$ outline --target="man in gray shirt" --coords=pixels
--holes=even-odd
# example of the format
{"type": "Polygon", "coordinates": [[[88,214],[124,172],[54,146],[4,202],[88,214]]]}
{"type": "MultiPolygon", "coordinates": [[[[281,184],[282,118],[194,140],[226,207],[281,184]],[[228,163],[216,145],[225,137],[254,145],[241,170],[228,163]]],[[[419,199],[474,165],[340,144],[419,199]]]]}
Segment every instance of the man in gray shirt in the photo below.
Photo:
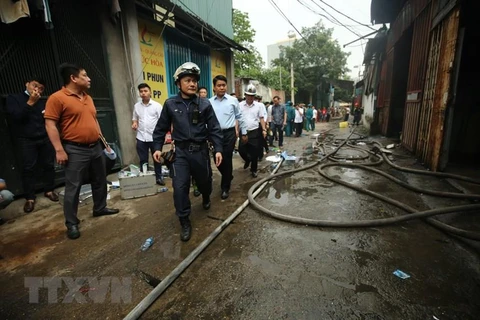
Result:
{"type": "Polygon", "coordinates": [[[269,143],[270,147],[273,143],[273,140],[276,132],[277,136],[278,134],[279,147],[283,147],[283,128],[286,123],[286,110],[285,106],[280,104],[281,99],[279,96],[275,96],[273,99],[274,104],[272,106],[272,117],[271,121],[272,125],[271,129],[274,134],[269,136],[269,143]]]}

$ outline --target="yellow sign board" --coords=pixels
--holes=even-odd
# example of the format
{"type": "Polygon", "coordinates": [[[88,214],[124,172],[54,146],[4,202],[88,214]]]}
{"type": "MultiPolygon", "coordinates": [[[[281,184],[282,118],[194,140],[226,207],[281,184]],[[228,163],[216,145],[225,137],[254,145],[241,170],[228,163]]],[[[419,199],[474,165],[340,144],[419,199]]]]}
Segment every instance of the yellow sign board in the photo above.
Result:
{"type": "Polygon", "coordinates": [[[221,52],[213,50],[211,50],[211,74],[213,79],[216,75],[220,75],[227,76],[227,71],[225,55],[221,52]]]}
{"type": "Polygon", "coordinates": [[[152,99],[163,104],[168,97],[167,79],[163,38],[160,36],[163,28],[154,24],[138,19],[140,46],[142,58],[143,77],[143,81],[151,87],[152,91],[152,99]]]}

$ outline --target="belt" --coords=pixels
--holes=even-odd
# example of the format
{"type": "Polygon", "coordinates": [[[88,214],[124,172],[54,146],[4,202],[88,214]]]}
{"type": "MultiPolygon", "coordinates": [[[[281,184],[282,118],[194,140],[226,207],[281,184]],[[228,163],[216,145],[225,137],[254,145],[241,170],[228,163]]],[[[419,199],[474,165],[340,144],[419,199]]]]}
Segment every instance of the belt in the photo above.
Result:
{"type": "Polygon", "coordinates": [[[63,140],[62,143],[64,144],[73,145],[79,147],[88,148],[92,148],[96,146],[99,142],[99,141],[94,142],[89,144],[84,144],[71,141],[65,140],[63,140]]]}
{"type": "Polygon", "coordinates": [[[184,149],[189,151],[190,152],[199,151],[203,149],[207,149],[207,142],[205,141],[201,142],[189,141],[175,141],[175,147],[179,147],[180,149],[184,149]]]}
{"type": "Polygon", "coordinates": [[[236,128],[234,127],[230,127],[232,128],[222,129],[222,132],[227,132],[232,131],[236,128]]]}

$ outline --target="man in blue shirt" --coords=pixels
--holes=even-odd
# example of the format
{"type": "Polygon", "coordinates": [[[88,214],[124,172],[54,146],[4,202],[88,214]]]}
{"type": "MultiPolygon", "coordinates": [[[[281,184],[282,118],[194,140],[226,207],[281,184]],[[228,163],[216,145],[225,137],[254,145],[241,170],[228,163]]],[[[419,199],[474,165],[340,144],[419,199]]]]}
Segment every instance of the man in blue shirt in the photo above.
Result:
{"type": "Polygon", "coordinates": [[[221,186],[221,199],[228,199],[232,178],[233,166],[232,162],[233,152],[235,147],[236,139],[239,135],[239,131],[241,131],[242,137],[242,143],[246,143],[247,139],[247,130],[239,108],[238,100],[226,94],[227,88],[227,78],[222,75],[217,75],[213,80],[215,95],[210,100],[223,133],[223,159],[221,164],[218,168],[222,175],[221,186]]]}
{"type": "Polygon", "coordinates": [[[269,141],[270,145],[273,145],[273,140],[276,134],[279,140],[279,147],[282,148],[283,146],[283,132],[287,119],[286,109],[284,105],[280,105],[281,98],[278,95],[273,98],[274,103],[271,110],[271,129],[274,134],[269,137],[269,141]]]}

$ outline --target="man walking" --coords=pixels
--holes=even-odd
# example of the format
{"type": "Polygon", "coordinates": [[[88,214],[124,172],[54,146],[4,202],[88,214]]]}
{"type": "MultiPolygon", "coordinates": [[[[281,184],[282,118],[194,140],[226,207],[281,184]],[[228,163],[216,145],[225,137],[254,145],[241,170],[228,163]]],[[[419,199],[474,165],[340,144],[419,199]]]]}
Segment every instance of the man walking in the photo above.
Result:
{"type": "Polygon", "coordinates": [[[295,116],[294,120],[295,126],[295,131],[296,137],[300,137],[302,133],[304,116],[304,112],[302,107],[298,104],[296,104],[295,107],[295,116]]]}
{"type": "Polygon", "coordinates": [[[209,100],[197,97],[197,88],[200,77],[200,69],[195,63],[187,62],[178,67],[173,77],[179,91],[178,95],[167,100],[164,105],[162,113],[153,133],[154,161],[163,162],[161,154],[166,134],[173,126],[172,137],[175,147],[175,159],[171,166],[173,173],[172,179],[174,192],[174,204],[181,226],[181,232],[180,237],[182,241],[188,241],[191,237],[192,228],[189,216],[191,212],[191,205],[189,197],[189,192],[191,177],[193,177],[203,198],[202,205],[206,211],[211,207],[210,196],[212,189],[212,174],[207,140],[211,141],[215,150],[215,163],[217,167],[222,164],[223,141],[223,135],[219,124],[212,106],[209,100]]]}
{"type": "Polygon", "coordinates": [[[50,96],[47,102],[44,116],[46,120],[46,130],[56,152],[57,164],[64,165],[65,173],[65,189],[64,214],[66,222],[68,239],[76,239],[80,237],[79,225],[80,221],[77,217],[78,204],[80,189],[86,173],[90,172],[90,177],[94,204],[93,209],[93,217],[115,214],[120,210],[106,207],[107,189],[105,166],[103,154],[103,147],[99,140],[101,134],[96,115],[96,109],[92,98],[85,92],[91,87],[91,81],[85,69],[72,64],[64,63],[59,68],[60,74],[64,83],[64,87],[50,96]]]}
{"type": "Polygon", "coordinates": [[[213,80],[215,96],[209,99],[210,100],[223,133],[223,158],[222,162],[218,168],[222,175],[221,184],[221,199],[228,199],[232,179],[233,165],[233,153],[237,137],[241,130],[241,143],[246,143],[248,139],[246,135],[248,133],[239,108],[238,100],[226,94],[227,88],[227,78],[222,75],[217,75],[213,80]],[[236,123],[238,120],[238,126],[236,123]]]}
{"type": "Polygon", "coordinates": [[[275,96],[273,99],[274,104],[272,105],[271,114],[271,125],[270,129],[271,129],[274,135],[269,136],[269,144],[272,145],[274,136],[278,136],[279,146],[281,149],[283,146],[283,129],[286,124],[287,118],[286,109],[284,105],[280,105],[281,98],[279,96],[275,96]]]}
{"type": "Polygon", "coordinates": [[[285,133],[287,137],[288,137],[292,136],[294,129],[295,109],[292,105],[292,102],[290,101],[289,100],[286,104],[286,126],[285,133]]]}
{"type": "Polygon", "coordinates": [[[239,145],[239,153],[245,161],[244,169],[248,168],[251,163],[251,174],[254,178],[258,176],[257,169],[258,171],[258,153],[260,149],[259,145],[262,143],[259,138],[259,130],[261,130],[262,139],[266,137],[266,125],[264,120],[265,112],[259,104],[254,100],[256,92],[256,88],[253,84],[249,84],[245,93],[245,100],[240,103],[240,108],[247,131],[247,143],[239,145]]]}
{"type": "Polygon", "coordinates": [[[27,213],[33,212],[35,205],[35,188],[36,182],[35,175],[35,168],[38,162],[41,168],[44,181],[44,196],[54,202],[59,201],[57,193],[53,191],[54,187],[55,171],[54,172],[55,151],[49,140],[45,127],[45,121],[43,115],[45,111],[45,101],[40,99],[40,97],[44,90],[44,81],[36,77],[32,77],[25,83],[26,89],[23,93],[8,96],[6,102],[6,108],[13,121],[13,126],[18,130],[19,142],[22,153],[22,177],[23,189],[26,201],[23,210],[27,213]]]}
{"type": "MultiPolygon", "coordinates": [[[[142,101],[135,103],[132,120],[132,129],[136,131],[136,147],[140,162],[140,170],[142,170],[143,165],[148,163],[149,151],[153,154],[154,151],[153,146],[153,140],[152,135],[158,120],[160,117],[162,110],[161,104],[151,99],[151,90],[149,84],[143,83],[138,86],[139,93],[142,101]]],[[[162,169],[161,164],[154,161],[154,166],[156,178],[156,183],[159,185],[165,185],[162,175],[162,169]]]]}

